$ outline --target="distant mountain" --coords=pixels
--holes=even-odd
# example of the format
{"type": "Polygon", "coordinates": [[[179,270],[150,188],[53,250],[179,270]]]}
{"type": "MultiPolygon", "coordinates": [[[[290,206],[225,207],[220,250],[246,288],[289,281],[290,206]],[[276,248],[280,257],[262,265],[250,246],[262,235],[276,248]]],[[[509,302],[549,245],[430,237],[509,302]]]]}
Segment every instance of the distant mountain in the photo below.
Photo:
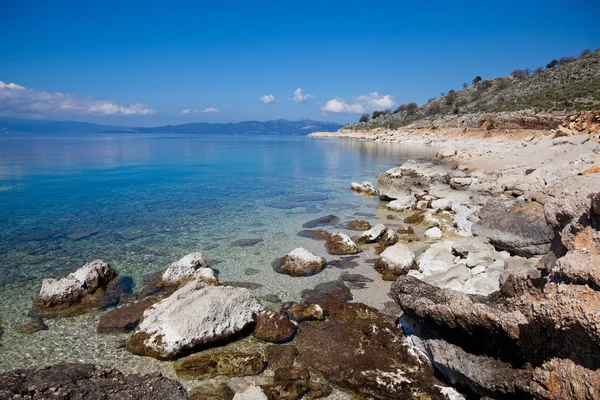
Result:
{"type": "Polygon", "coordinates": [[[49,133],[53,134],[80,133],[177,133],[212,134],[267,134],[290,135],[303,135],[318,131],[337,131],[341,125],[336,123],[307,120],[294,121],[282,120],[275,120],[262,122],[258,121],[249,121],[237,123],[206,123],[202,122],[176,125],[170,125],[155,127],[135,127],[113,126],[71,121],[55,121],[8,118],[0,118],[0,132],[11,133],[21,132],[26,133],[49,133]]]}

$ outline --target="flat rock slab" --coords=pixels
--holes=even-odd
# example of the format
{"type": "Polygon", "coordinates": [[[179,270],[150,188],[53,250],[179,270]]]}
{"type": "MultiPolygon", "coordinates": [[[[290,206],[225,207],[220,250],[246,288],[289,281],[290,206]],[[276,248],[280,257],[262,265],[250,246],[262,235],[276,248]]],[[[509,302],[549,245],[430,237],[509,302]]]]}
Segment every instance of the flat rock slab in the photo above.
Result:
{"type": "Polygon", "coordinates": [[[226,351],[217,351],[197,353],[180,359],[174,363],[174,369],[178,376],[187,378],[198,379],[206,379],[221,375],[230,376],[242,376],[259,374],[264,368],[264,359],[260,353],[246,353],[224,350],[226,351]]]}
{"type": "Polygon", "coordinates": [[[68,364],[60,364],[32,369],[23,369],[10,371],[0,374],[0,398],[54,399],[91,400],[104,400],[108,398],[118,400],[188,400],[187,390],[178,382],[167,378],[158,373],[147,375],[126,375],[114,369],[92,364],[68,364]]]}

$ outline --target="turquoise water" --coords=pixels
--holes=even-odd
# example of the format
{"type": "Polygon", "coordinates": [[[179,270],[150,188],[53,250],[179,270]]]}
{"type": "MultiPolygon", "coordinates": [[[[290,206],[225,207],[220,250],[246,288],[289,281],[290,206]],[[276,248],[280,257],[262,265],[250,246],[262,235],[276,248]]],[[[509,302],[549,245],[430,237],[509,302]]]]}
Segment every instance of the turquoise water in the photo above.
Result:
{"type": "MultiPolygon", "coordinates": [[[[122,275],[132,276],[138,286],[144,276],[160,270],[192,251],[202,251],[219,272],[221,281],[251,282],[257,294],[275,294],[284,299],[297,299],[302,288],[339,277],[340,271],[332,267],[310,278],[291,278],[274,272],[270,263],[296,247],[303,247],[324,256],[323,242],[297,236],[304,222],[328,214],[336,214],[344,222],[359,218],[373,221],[378,199],[352,194],[348,188],[352,181],[375,180],[379,173],[409,158],[431,154],[433,149],[426,146],[418,148],[397,144],[288,136],[212,135],[193,135],[83,134],[75,136],[0,135],[0,316],[6,329],[3,341],[15,347],[32,344],[36,335],[52,335],[52,329],[29,336],[17,334],[13,328],[22,323],[43,278],[64,276],[92,259],[105,259],[122,275]],[[240,239],[262,239],[253,246],[239,246],[234,243],[240,239]]],[[[32,355],[29,363],[41,362],[32,355]]]]}

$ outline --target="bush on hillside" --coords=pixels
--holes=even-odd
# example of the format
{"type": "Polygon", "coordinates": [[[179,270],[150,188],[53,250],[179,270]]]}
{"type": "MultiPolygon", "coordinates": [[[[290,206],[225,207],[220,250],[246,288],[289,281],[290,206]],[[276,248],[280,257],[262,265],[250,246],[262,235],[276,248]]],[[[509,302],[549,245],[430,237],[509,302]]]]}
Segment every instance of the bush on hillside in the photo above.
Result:
{"type": "Polygon", "coordinates": [[[527,77],[528,75],[526,71],[521,69],[516,69],[510,74],[513,78],[518,79],[522,79],[527,77]]]}
{"type": "Polygon", "coordinates": [[[554,59],[546,65],[547,70],[548,69],[551,69],[558,65],[558,60],[554,59]]]}
{"type": "Polygon", "coordinates": [[[585,56],[589,54],[591,54],[591,50],[589,49],[585,49],[581,52],[580,56],[585,56]]]}
{"type": "Polygon", "coordinates": [[[363,114],[362,114],[359,120],[359,122],[365,122],[365,123],[369,121],[370,117],[369,118],[369,114],[365,114],[367,113],[363,114]]]}
{"type": "Polygon", "coordinates": [[[478,76],[474,78],[472,82],[474,84],[472,85],[477,85],[478,83],[482,81],[482,80],[481,76],[478,76]]]}

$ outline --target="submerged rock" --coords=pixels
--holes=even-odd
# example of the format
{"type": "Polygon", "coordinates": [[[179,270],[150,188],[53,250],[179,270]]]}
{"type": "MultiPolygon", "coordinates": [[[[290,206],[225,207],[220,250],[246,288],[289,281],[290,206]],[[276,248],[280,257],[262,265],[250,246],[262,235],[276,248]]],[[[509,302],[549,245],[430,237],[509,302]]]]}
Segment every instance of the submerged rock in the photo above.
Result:
{"type": "Polygon", "coordinates": [[[237,247],[250,247],[255,245],[264,241],[262,238],[249,238],[245,239],[240,239],[235,241],[231,243],[232,246],[237,247]]]}
{"type": "Polygon", "coordinates": [[[386,247],[391,246],[397,243],[399,238],[397,234],[394,230],[390,228],[386,228],[378,243],[379,243],[380,246],[386,247]]]}
{"type": "Polygon", "coordinates": [[[85,265],[76,271],[61,279],[44,279],[39,293],[35,300],[35,304],[42,314],[48,316],[63,316],[78,314],[94,308],[102,308],[117,302],[120,294],[116,288],[120,282],[115,282],[116,272],[109,264],[101,260],[96,260],[85,265]]]}
{"type": "Polygon", "coordinates": [[[125,375],[117,370],[97,365],[87,364],[75,364],[69,363],[35,368],[14,370],[0,374],[0,398],[47,399],[80,399],[99,400],[109,398],[135,400],[188,400],[187,390],[178,382],[167,378],[157,373],[146,375],[131,374],[125,375]]]}
{"type": "Polygon", "coordinates": [[[100,319],[97,329],[97,333],[126,333],[134,330],[139,323],[145,310],[154,304],[159,299],[150,299],[131,305],[125,306],[108,312],[100,319]]]}
{"type": "Polygon", "coordinates": [[[348,222],[347,227],[348,229],[353,230],[367,230],[371,228],[371,226],[369,222],[364,220],[355,220],[348,222]]]}
{"type": "Polygon", "coordinates": [[[264,368],[264,359],[260,353],[245,353],[227,350],[196,353],[178,360],[174,364],[174,369],[178,376],[190,379],[206,379],[221,375],[228,376],[235,376],[258,375],[264,368]]]}
{"type": "Polygon", "coordinates": [[[329,233],[325,231],[317,230],[303,230],[299,232],[298,231],[297,236],[302,237],[318,240],[326,240],[329,235],[329,233]]]}
{"type": "MultiPolygon", "coordinates": [[[[26,334],[32,334],[36,332],[49,329],[47,325],[44,322],[42,318],[31,318],[30,321],[18,327],[17,330],[19,333],[26,334]]],[[[0,326],[0,332],[2,329],[0,326]]]]}
{"type": "Polygon", "coordinates": [[[320,226],[330,226],[335,225],[339,222],[339,218],[337,216],[333,215],[326,215],[328,216],[321,217],[307,222],[302,225],[303,228],[308,229],[313,229],[320,226]]]}
{"type": "Polygon", "coordinates": [[[348,235],[338,232],[330,235],[327,239],[325,246],[329,254],[336,255],[346,255],[355,254],[361,251],[348,235]]]}
{"type": "Polygon", "coordinates": [[[220,341],[240,332],[249,324],[253,322],[255,317],[263,308],[256,298],[246,289],[221,286],[209,286],[199,281],[192,281],[172,294],[172,295],[147,309],[144,313],[141,321],[127,344],[127,349],[136,354],[150,356],[161,359],[169,359],[177,357],[198,347],[220,341]]]}
{"type": "Polygon", "coordinates": [[[326,260],[322,257],[317,256],[302,248],[296,248],[283,257],[282,263],[279,272],[292,276],[305,276],[317,273],[323,270],[326,264],[326,260]]]}

